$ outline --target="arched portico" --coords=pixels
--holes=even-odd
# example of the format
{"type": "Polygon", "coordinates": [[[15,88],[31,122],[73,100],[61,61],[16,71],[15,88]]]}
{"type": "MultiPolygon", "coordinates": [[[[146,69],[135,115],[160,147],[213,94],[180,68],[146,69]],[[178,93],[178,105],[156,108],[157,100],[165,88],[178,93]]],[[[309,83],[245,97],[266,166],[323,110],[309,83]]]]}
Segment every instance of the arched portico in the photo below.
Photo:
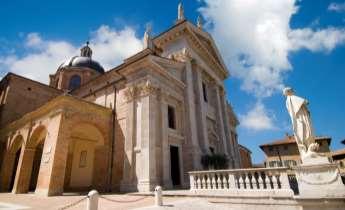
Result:
{"type": "Polygon", "coordinates": [[[22,148],[23,148],[24,140],[22,135],[19,134],[15,136],[14,135],[13,140],[11,140],[6,152],[5,151],[5,156],[3,161],[1,173],[1,183],[2,191],[11,191],[13,188],[16,175],[18,170],[17,171],[20,156],[22,148]]]}
{"type": "Polygon", "coordinates": [[[17,174],[15,180],[13,190],[12,192],[17,193],[26,193],[30,191],[35,191],[39,174],[44,143],[45,139],[47,135],[47,130],[45,126],[42,125],[35,128],[31,133],[33,133],[29,137],[27,142],[22,150],[20,159],[19,160],[19,166],[17,174]]]}

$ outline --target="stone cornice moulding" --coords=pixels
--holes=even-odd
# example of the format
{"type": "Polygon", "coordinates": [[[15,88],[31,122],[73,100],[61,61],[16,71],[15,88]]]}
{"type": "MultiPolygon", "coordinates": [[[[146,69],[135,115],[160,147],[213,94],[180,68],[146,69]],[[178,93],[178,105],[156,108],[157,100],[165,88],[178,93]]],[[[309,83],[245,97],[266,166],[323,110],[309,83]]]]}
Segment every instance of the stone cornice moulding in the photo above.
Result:
{"type": "Polygon", "coordinates": [[[102,106],[90,102],[75,98],[71,96],[65,95],[60,95],[45,104],[37,109],[24,115],[23,117],[6,125],[5,127],[0,130],[0,135],[3,135],[11,131],[19,129],[28,124],[41,118],[50,117],[51,113],[56,114],[57,110],[64,110],[61,114],[65,113],[65,110],[70,109],[77,110],[83,112],[88,112],[96,114],[105,118],[110,117],[112,110],[102,106]]]}
{"type": "Polygon", "coordinates": [[[155,67],[151,69],[154,70],[155,70],[167,79],[175,84],[180,88],[182,89],[186,88],[186,85],[181,81],[177,79],[173,76],[164,68],[154,61],[154,58],[150,59],[152,60],[152,65],[150,66],[155,67]]]}

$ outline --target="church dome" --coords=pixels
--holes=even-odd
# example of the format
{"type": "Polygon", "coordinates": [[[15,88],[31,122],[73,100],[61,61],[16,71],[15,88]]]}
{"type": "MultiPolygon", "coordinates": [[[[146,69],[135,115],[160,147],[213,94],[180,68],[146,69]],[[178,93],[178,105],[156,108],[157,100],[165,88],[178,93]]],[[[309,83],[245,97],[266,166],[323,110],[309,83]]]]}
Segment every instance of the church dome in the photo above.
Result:
{"type": "Polygon", "coordinates": [[[81,53],[80,56],[75,56],[69,59],[62,63],[59,67],[59,69],[63,68],[74,67],[79,67],[83,68],[83,67],[87,68],[92,69],[102,74],[104,73],[104,68],[96,61],[92,59],[92,51],[90,47],[88,46],[89,42],[87,42],[86,46],[85,46],[81,49],[81,53]]]}

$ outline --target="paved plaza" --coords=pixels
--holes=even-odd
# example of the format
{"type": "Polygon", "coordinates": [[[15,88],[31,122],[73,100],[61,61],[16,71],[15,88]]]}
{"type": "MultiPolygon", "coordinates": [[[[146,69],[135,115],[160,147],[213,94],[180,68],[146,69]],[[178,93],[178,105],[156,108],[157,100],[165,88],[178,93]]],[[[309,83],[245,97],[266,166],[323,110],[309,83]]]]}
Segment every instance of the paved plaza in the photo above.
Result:
{"type": "MultiPolygon", "coordinates": [[[[32,194],[19,194],[15,195],[10,193],[0,193],[0,210],[18,210],[22,209],[49,210],[57,210],[74,203],[82,199],[87,196],[81,195],[74,195],[47,197],[39,196],[32,194]]],[[[108,200],[101,198],[99,200],[99,210],[110,210],[114,209],[118,210],[135,209],[141,207],[145,207],[154,205],[154,197],[150,196],[135,196],[120,194],[104,195],[108,200]]],[[[82,210],[86,209],[86,200],[82,200],[79,204],[66,209],[71,210],[82,210]]],[[[172,202],[180,198],[164,198],[168,202],[172,202]]]]}
{"type": "MultiPolygon", "coordinates": [[[[128,209],[143,210],[211,210],[215,209],[220,210],[250,210],[255,208],[255,210],[272,210],[277,209],[277,205],[279,205],[280,209],[285,209],[289,210],[299,208],[296,206],[283,206],[273,202],[257,201],[251,204],[246,201],[247,205],[243,205],[243,201],[239,200],[232,200],[227,198],[215,197],[212,198],[200,197],[182,196],[172,192],[168,192],[169,196],[163,196],[163,206],[157,207],[154,204],[154,197],[150,195],[117,194],[101,195],[99,201],[98,210],[124,210],[128,209]]],[[[76,210],[86,210],[86,199],[82,200],[86,195],[69,195],[48,197],[40,196],[33,194],[22,194],[0,193],[0,210],[19,210],[24,209],[47,210],[57,210],[61,209],[76,210]]]]}

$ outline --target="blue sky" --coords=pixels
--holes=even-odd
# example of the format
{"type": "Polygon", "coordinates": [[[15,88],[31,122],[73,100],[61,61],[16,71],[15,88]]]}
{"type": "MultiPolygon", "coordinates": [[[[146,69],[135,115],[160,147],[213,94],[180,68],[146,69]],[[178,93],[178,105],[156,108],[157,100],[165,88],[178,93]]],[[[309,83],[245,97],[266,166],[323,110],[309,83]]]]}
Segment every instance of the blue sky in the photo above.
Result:
{"type": "MultiPolygon", "coordinates": [[[[291,133],[290,120],[285,107],[285,100],[281,93],[282,86],[292,86],[297,94],[308,99],[316,134],[332,136],[332,149],[338,149],[344,146],[339,143],[345,136],[345,81],[345,33],[344,29],[345,19],[345,1],[307,0],[298,1],[292,0],[257,0],[201,0],[197,1],[183,0],[186,18],[194,23],[198,15],[202,15],[205,23],[205,29],[213,35],[233,76],[225,82],[228,97],[241,122],[238,129],[240,142],[252,150],[254,162],[261,162],[265,157],[257,145],[281,138],[287,133],[291,133]]],[[[81,45],[89,38],[94,49],[94,55],[106,68],[119,64],[121,60],[140,50],[142,38],[146,23],[152,24],[153,34],[157,34],[172,26],[177,14],[177,5],[179,1],[171,0],[162,2],[157,0],[143,1],[135,0],[119,1],[107,0],[89,1],[70,1],[64,0],[47,2],[42,0],[23,1],[15,0],[4,0],[0,8],[0,77],[9,70],[47,83],[48,74],[55,71],[59,63],[70,56],[76,54],[81,45]]]]}

